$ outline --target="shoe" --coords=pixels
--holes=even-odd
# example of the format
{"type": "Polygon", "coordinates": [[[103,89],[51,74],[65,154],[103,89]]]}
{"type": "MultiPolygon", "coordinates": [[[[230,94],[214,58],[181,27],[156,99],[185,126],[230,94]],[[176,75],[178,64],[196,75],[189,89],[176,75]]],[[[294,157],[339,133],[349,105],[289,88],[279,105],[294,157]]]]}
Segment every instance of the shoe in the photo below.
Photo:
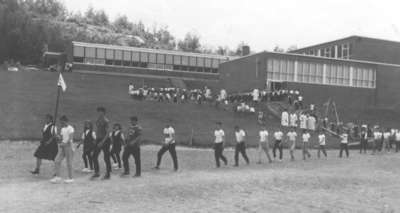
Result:
{"type": "Polygon", "coordinates": [[[122,172],[120,176],[123,177],[127,176],[131,173],[127,172],[123,172],[123,174],[122,172]]]}
{"type": "Polygon", "coordinates": [[[49,181],[54,184],[61,183],[62,179],[63,178],[59,177],[56,176],[54,177],[49,181]]]}
{"type": "Polygon", "coordinates": [[[279,159],[279,162],[282,162],[282,159],[279,159]]]}
{"type": "Polygon", "coordinates": [[[69,184],[73,183],[74,181],[74,179],[70,178],[72,179],[68,179],[64,180],[64,183],[69,184]]]}
{"type": "Polygon", "coordinates": [[[142,176],[140,174],[136,174],[132,177],[134,178],[138,178],[142,176]]]}
{"type": "Polygon", "coordinates": [[[156,166],[152,168],[155,170],[159,170],[160,169],[159,166],[156,166]]]}
{"type": "Polygon", "coordinates": [[[261,163],[263,162],[259,161],[255,164],[263,164],[261,163]]]}
{"type": "Polygon", "coordinates": [[[172,171],[177,172],[178,170],[178,168],[174,168],[174,170],[172,171]]]}
{"type": "Polygon", "coordinates": [[[118,163],[114,163],[112,166],[115,168],[119,167],[118,163]]]}
{"type": "Polygon", "coordinates": [[[37,175],[39,174],[39,170],[38,169],[34,169],[36,170],[30,171],[32,173],[30,174],[37,175]]]}
{"type": "Polygon", "coordinates": [[[90,171],[88,168],[84,168],[83,167],[82,172],[86,173],[90,171]]]}
{"type": "Polygon", "coordinates": [[[96,173],[92,175],[91,178],[92,179],[94,179],[99,177],[101,176],[97,173],[96,173]]]}
{"type": "Polygon", "coordinates": [[[109,180],[110,178],[110,174],[105,174],[102,178],[102,180],[109,180]]]}

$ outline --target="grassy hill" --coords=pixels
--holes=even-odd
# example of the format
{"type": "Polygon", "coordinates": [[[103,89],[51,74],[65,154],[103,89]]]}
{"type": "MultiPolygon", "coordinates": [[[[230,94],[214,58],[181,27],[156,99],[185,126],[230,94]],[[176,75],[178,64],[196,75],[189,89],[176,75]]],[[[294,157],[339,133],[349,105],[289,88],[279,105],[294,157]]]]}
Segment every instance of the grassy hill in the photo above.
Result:
{"type": "MultiPolygon", "coordinates": [[[[60,115],[64,114],[68,116],[77,131],[76,137],[78,138],[82,131],[82,125],[85,120],[96,120],[96,107],[103,106],[108,109],[108,116],[112,123],[121,123],[125,128],[128,124],[128,118],[133,115],[138,116],[144,129],[144,137],[148,142],[155,143],[161,141],[162,136],[161,131],[168,119],[172,119],[177,132],[177,141],[181,144],[188,144],[193,137],[193,145],[200,146],[207,146],[213,143],[213,129],[216,121],[223,122],[227,137],[228,144],[233,144],[234,140],[233,127],[237,125],[242,126],[248,133],[248,144],[253,145],[257,144],[259,128],[257,124],[255,115],[241,115],[206,105],[162,103],[147,101],[134,101],[127,94],[128,83],[132,82],[136,85],[146,85],[154,87],[161,87],[170,86],[171,82],[167,79],[159,79],[119,76],[111,76],[76,73],[65,73],[64,77],[68,86],[67,92],[62,94],[60,102],[60,115]]],[[[48,113],[53,114],[55,105],[57,73],[43,72],[10,72],[0,71],[0,116],[1,120],[0,129],[0,139],[39,139],[44,115],[48,113]]],[[[373,124],[377,123],[387,127],[397,127],[400,118],[399,113],[391,110],[367,109],[362,110],[346,109],[339,109],[341,118],[344,122],[357,121],[367,121],[373,124]]],[[[270,132],[279,127],[279,122],[275,120],[269,120],[268,125],[270,132]]],[[[187,83],[189,88],[197,87],[203,87],[204,83],[192,81],[187,83]]],[[[337,140],[331,140],[327,142],[330,147],[337,147],[337,140]]],[[[313,138],[312,142],[316,144],[316,138],[313,138]]]]}

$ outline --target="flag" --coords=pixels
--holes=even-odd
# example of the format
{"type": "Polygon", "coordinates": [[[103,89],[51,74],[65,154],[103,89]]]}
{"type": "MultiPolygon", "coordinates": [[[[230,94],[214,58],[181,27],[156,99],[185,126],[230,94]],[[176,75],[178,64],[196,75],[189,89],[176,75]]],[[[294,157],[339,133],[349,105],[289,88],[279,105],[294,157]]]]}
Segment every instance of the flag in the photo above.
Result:
{"type": "Polygon", "coordinates": [[[61,87],[63,92],[65,92],[67,88],[67,86],[65,82],[61,73],[60,72],[58,81],[57,85],[61,87]]]}

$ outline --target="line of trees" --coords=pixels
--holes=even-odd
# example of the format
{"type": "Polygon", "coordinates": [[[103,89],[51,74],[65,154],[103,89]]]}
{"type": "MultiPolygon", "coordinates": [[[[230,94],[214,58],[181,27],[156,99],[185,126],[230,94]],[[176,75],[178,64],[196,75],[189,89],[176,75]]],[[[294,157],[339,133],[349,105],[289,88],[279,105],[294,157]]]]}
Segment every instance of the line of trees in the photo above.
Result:
{"type": "Polygon", "coordinates": [[[237,48],[232,50],[225,46],[220,46],[216,48],[210,48],[201,44],[200,37],[195,33],[187,33],[183,39],[179,40],[175,38],[169,30],[167,26],[160,26],[146,27],[141,21],[135,22],[130,21],[127,16],[123,15],[111,20],[104,10],[99,10],[89,7],[84,13],[68,11],[63,3],[58,0],[0,0],[0,63],[7,60],[19,61],[24,64],[38,64],[42,57],[44,51],[50,51],[63,52],[71,41],[78,41],[132,46],[203,53],[211,53],[225,55],[241,55],[241,48],[244,43],[240,43],[237,48]]]}

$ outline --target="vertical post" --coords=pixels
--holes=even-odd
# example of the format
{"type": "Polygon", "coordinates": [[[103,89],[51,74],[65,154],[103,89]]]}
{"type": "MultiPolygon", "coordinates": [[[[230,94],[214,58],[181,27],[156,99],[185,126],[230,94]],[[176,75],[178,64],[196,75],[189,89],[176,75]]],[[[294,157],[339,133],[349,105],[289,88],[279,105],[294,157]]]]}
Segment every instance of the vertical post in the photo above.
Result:
{"type": "Polygon", "coordinates": [[[54,117],[54,125],[56,125],[58,112],[59,104],[59,99],[61,91],[61,89],[59,85],[57,85],[57,92],[56,103],[54,117]]]}

